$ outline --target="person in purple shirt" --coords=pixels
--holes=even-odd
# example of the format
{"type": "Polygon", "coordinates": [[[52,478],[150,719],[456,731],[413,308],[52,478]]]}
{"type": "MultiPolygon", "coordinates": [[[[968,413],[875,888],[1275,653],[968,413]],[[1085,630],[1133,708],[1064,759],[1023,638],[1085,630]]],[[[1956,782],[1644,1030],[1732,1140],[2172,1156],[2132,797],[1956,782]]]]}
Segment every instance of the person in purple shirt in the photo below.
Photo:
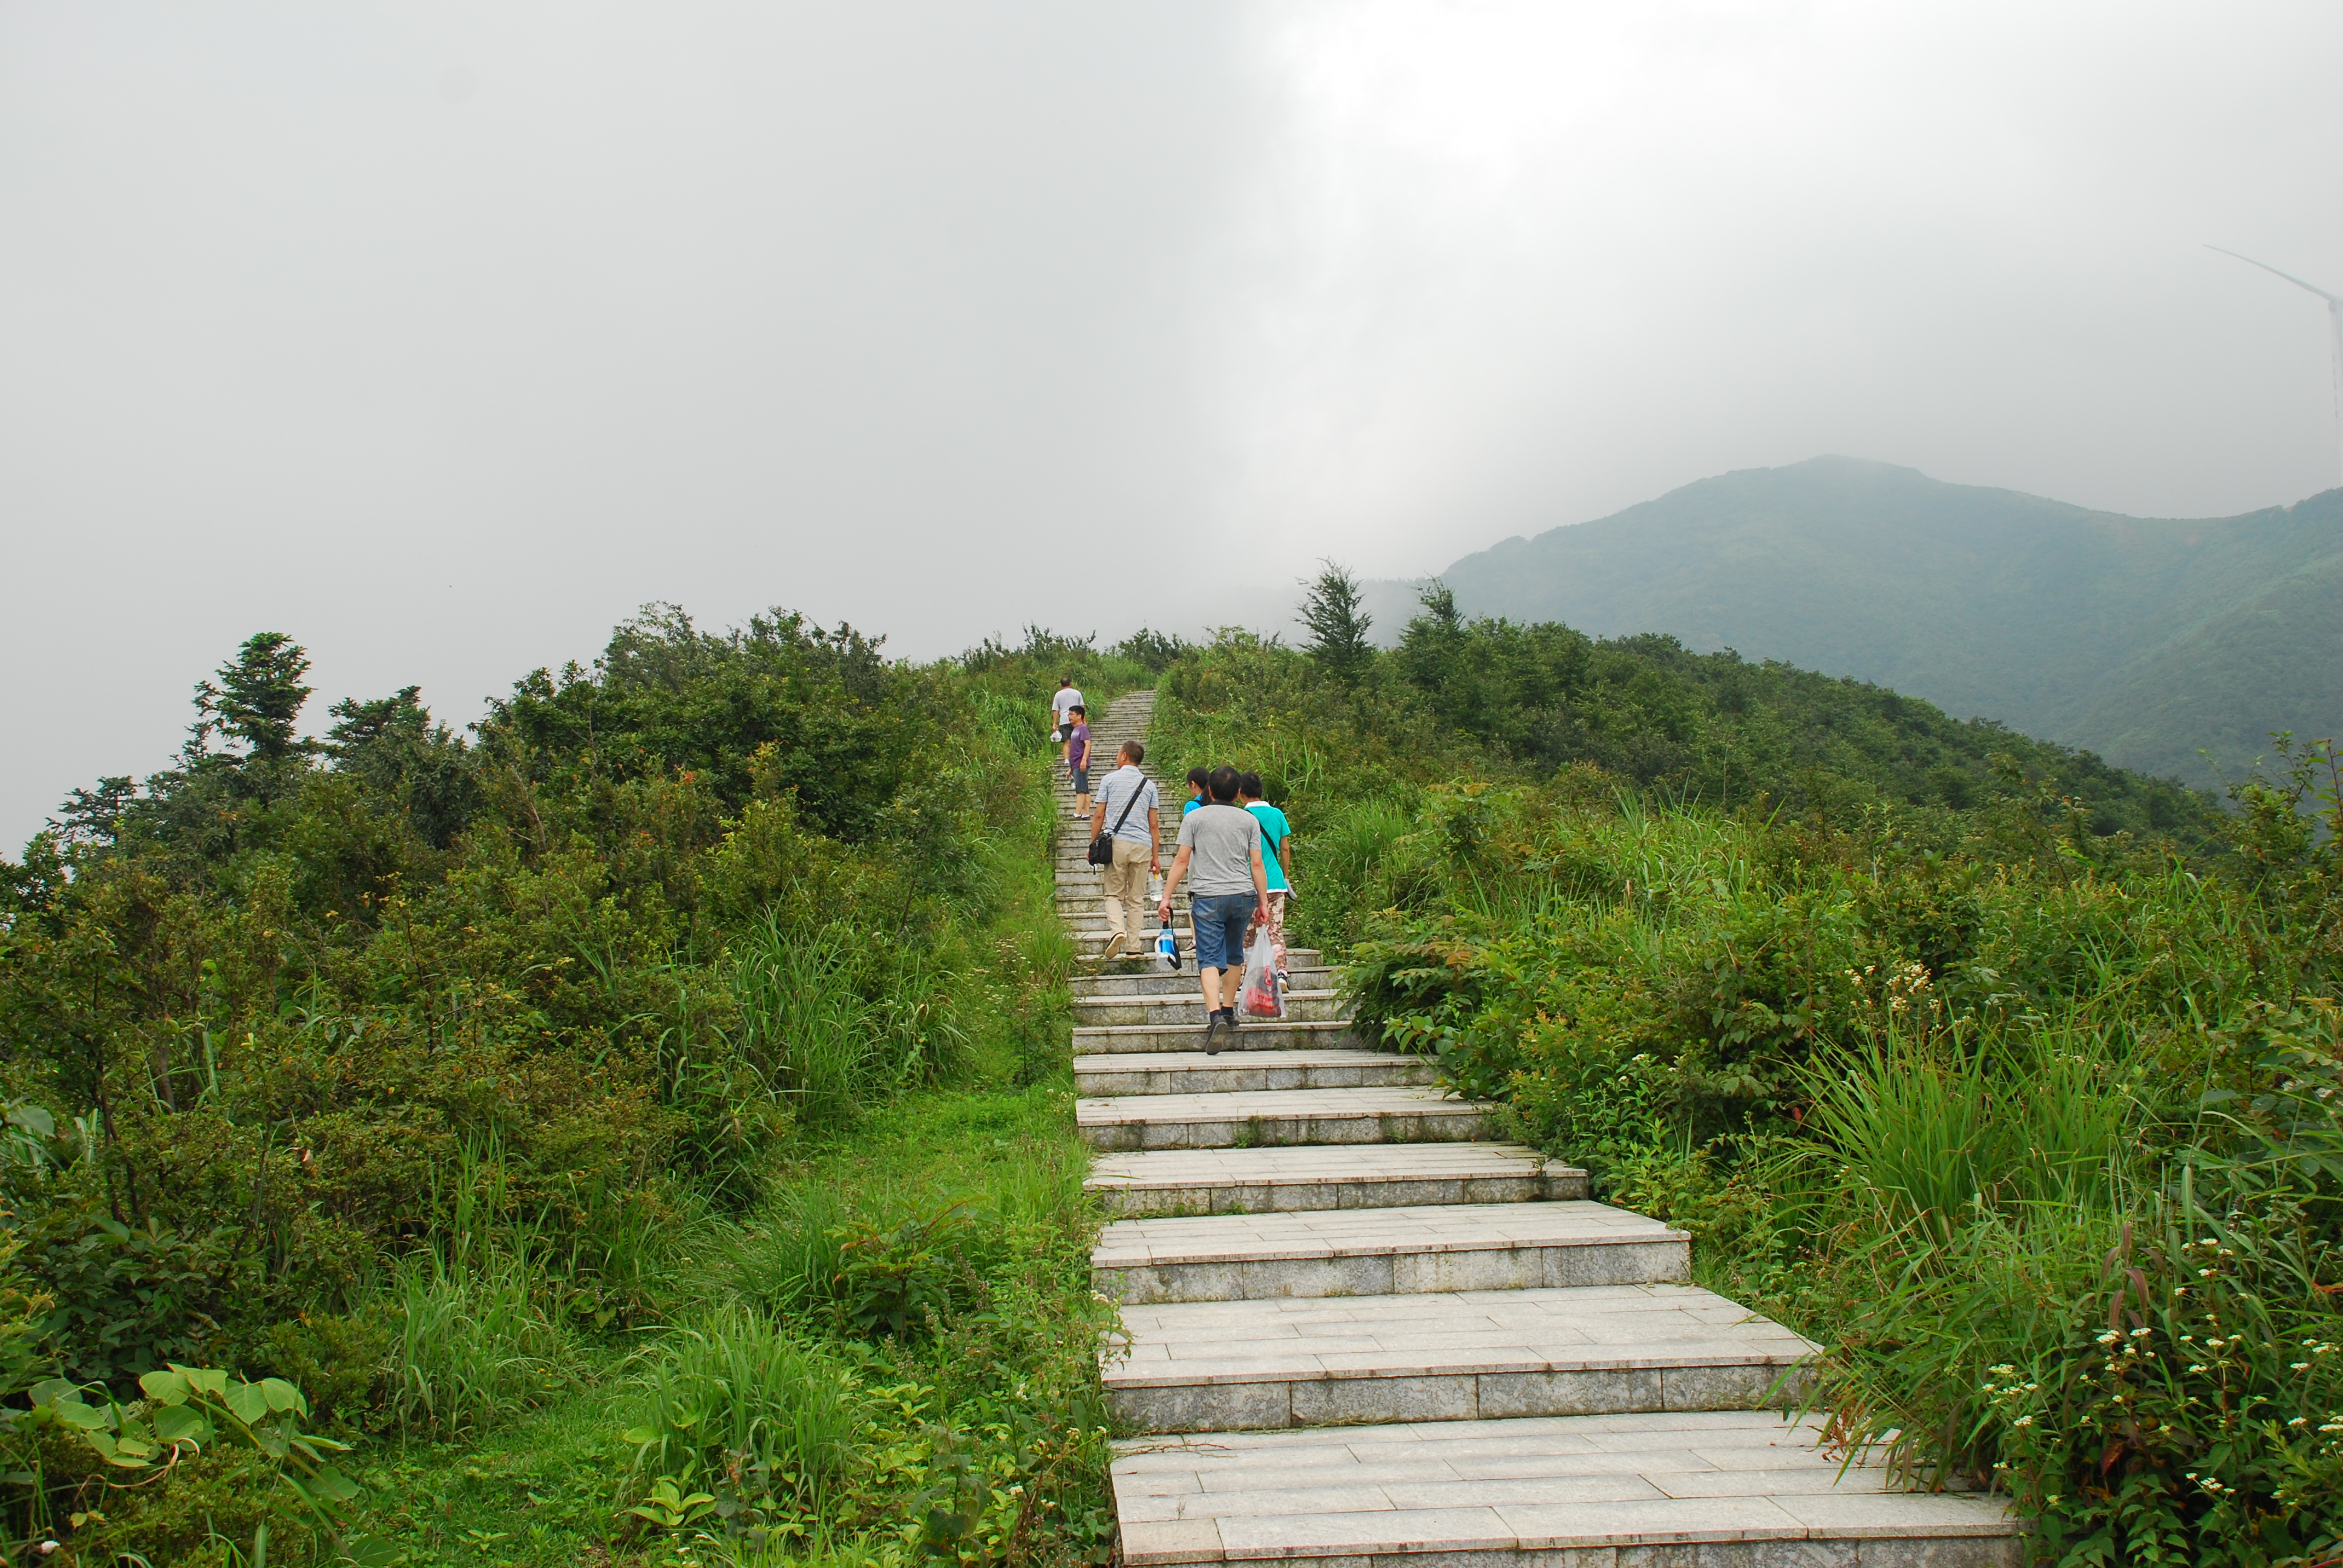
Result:
{"type": "Polygon", "coordinates": [[[1067,749],[1067,759],[1071,775],[1075,797],[1074,816],[1086,818],[1091,814],[1089,779],[1090,751],[1090,734],[1084,706],[1077,705],[1068,709],[1072,724],[1067,749]]]}

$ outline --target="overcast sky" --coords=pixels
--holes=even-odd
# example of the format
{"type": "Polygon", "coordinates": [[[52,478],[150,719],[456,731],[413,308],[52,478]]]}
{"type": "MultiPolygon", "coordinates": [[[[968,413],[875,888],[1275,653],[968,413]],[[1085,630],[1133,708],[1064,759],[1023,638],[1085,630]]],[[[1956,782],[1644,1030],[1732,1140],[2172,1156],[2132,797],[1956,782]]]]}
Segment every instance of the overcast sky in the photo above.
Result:
{"type": "Polygon", "coordinates": [[[2343,6],[2267,5],[1215,4],[595,5],[0,4],[1,843],[20,844],[72,784],[162,765],[186,723],[187,689],[255,629],[289,631],[315,654],[315,706],[410,684],[457,721],[531,668],[588,657],[639,602],[670,598],[718,627],[773,603],[886,633],[893,652],[931,657],[1033,621],[1077,633],[1273,621],[1317,557],[1386,576],[1423,574],[1504,536],[1591,518],[1709,474],[1841,452],[2142,515],[2217,515],[2290,501],[2337,484],[2336,411],[2319,302],[2204,247],[2222,244],[2343,291],[2343,6]]]}

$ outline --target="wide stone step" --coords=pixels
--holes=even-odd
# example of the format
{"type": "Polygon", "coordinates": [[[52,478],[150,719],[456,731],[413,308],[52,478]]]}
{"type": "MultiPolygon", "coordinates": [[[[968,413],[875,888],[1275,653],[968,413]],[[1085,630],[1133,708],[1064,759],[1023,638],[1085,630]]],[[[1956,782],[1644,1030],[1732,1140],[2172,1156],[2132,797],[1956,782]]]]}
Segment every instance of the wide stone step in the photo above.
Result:
{"type": "Polygon", "coordinates": [[[1533,1150],[1513,1144],[1460,1143],[1168,1151],[1099,1156],[1084,1184],[1110,1215],[1131,1217],[1272,1212],[1584,1199],[1588,1189],[1585,1171],[1547,1162],[1533,1150]]]}
{"type": "Polygon", "coordinates": [[[1213,1057],[1200,1051],[1078,1056],[1072,1060],[1077,1094],[1088,1097],[1189,1095],[1305,1090],[1430,1086],[1436,1078],[1435,1065],[1426,1060],[1375,1051],[1338,1050],[1227,1052],[1213,1057]]]}
{"type": "Polygon", "coordinates": [[[1589,1201],[1561,1201],[1115,1221],[1106,1227],[1092,1254],[1094,1285],[1102,1294],[1126,1304],[1361,1296],[1684,1282],[1689,1272],[1689,1237],[1645,1217],[1589,1201]]]}
{"type": "MultiPolygon", "coordinates": [[[[1346,1020],[1241,1022],[1233,1031],[1223,1029],[1218,1039],[1224,1051],[1357,1049],[1361,1046],[1346,1020]]],[[[1076,1028],[1072,1031],[1072,1048],[1075,1055],[1121,1054],[1160,1051],[1192,1051],[1202,1050],[1202,1025],[1125,1025],[1076,1028]]]]}
{"type": "MultiPolygon", "coordinates": [[[[1192,977],[1184,994],[1159,994],[1151,996],[1077,996],[1072,1005],[1075,1026],[1085,1028],[1113,1027],[1186,1027],[1201,1030],[1205,1019],[1202,996],[1192,977]]],[[[1285,998],[1288,1021],[1340,1022],[1346,1017],[1338,992],[1322,988],[1311,990],[1289,989],[1285,998]]]]}
{"type": "Polygon", "coordinates": [[[1123,1562],[1134,1568],[1258,1563],[1476,1568],[2017,1568],[2026,1560],[2026,1527],[1997,1498],[1895,1492],[1878,1464],[1852,1463],[1823,1441],[1825,1422],[1751,1411],[1523,1419],[1232,1434],[1193,1446],[1146,1440],[1118,1442],[1112,1471],[1123,1562]]]}
{"type": "Polygon", "coordinates": [[[1124,1426],[1148,1432],[1216,1431],[1417,1421],[1456,1421],[1639,1412],[1778,1409],[1803,1390],[1796,1369],[1817,1347],[1732,1302],[1691,1285],[1664,1284],[1125,1306],[1121,1320],[1127,1342],[1102,1371],[1112,1411],[1124,1426]]]}
{"type": "MultiPolygon", "coordinates": [[[[1062,920],[1085,926],[1104,921],[1106,902],[1102,894],[1093,893],[1074,895],[1061,894],[1054,900],[1054,907],[1062,920]]],[[[1172,904],[1176,925],[1189,924],[1189,901],[1183,893],[1174,898],[1172,904]]],[[[1141,901],[1142,920],[1152,929],[1157,903],[1142,898],[1141,901]]]]}
{"type": "Polygon", "coordinates": [[[1086,1144],[1104,1151],[1463,1141],[1486,1134],[1486,1107],[1426,1088],[1336,1088],[1331,1089],[1121,1096],[1076,1101],[1077,1129],[1086,1144]]]}
{"type": "MultiPolygon", "coordinates": [[[[1182,951],[1182,968],[1170,972],[1146,968],[1071,976],[1071,986],[1077,1001],[1096,998],[1185,994],[1195,998],[1201,995],[1191,952],[1182,951]]],[[[1322,966],[1317,950],[1290,949],[1288,975],[1293,990],[1332,990],[1338,973],[1322,966]]]]}

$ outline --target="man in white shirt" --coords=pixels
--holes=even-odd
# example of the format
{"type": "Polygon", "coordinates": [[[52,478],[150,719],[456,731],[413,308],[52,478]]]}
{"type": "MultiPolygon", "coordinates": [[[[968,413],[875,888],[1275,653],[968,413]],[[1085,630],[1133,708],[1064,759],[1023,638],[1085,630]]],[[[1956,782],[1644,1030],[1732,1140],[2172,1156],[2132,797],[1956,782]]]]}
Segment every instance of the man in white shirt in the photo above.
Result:
{"type": "Polygon", "coordinates": [[[1072,720],[1070,710],[1085,703],[1082,695],[1073,685],[1070,676],[1061,679],[1061,685],[1052,700],[1053,726],[1055,736],[1061,746],[1062,764],[1068,761],[1066,748],[1071,737],[1072,720]]]}
{"type": "Polygon", "coordinates": [[[1159,841],[1159,795],[1156,785],[1141,769],[1145,747],[1136,740],[1123,743],[1118,753],[1119,766],[1100,783],[1092,819],[1092,837],[1111,832],[1113,862],[1103,869],[1103,905],[1111,936],[1101,958],[1101,963],[1123,953],[1140,951],[1143,946],[1144,893],[1150,873],[1161,869],[1159,841]]]}

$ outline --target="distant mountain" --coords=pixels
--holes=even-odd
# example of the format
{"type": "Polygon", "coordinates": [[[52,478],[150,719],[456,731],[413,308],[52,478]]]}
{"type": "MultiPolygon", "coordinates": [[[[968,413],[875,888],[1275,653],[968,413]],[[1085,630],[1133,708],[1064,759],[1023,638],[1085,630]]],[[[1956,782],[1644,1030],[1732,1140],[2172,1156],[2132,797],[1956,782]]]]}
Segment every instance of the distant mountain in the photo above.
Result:
{"type": "MultiPolygon", "coordinates": [[[[2216,519],[2144,519],[2095,511],[2006,490],[1946,484],[1901,467],[1827,456],[1793,466],[1724,474],[1602,519],[1508,541],[1458,561],[1442,575],[1465,613],[1561,622],[1600,636],[1665,631],[1703,652],[1721,648],[1877,683],[2048,739],[2089,749],[2124,767],[2204,784],[2214,779],[2199,749],[2231,773],[2268,751],[2269,731],[2343,738],[2343,491],[2328,491],[2291,507],[2216,519]]],[[[1398,584],[1378,584],[1379,631],[1395,635],[1406,618],[1398,584]]]]}

